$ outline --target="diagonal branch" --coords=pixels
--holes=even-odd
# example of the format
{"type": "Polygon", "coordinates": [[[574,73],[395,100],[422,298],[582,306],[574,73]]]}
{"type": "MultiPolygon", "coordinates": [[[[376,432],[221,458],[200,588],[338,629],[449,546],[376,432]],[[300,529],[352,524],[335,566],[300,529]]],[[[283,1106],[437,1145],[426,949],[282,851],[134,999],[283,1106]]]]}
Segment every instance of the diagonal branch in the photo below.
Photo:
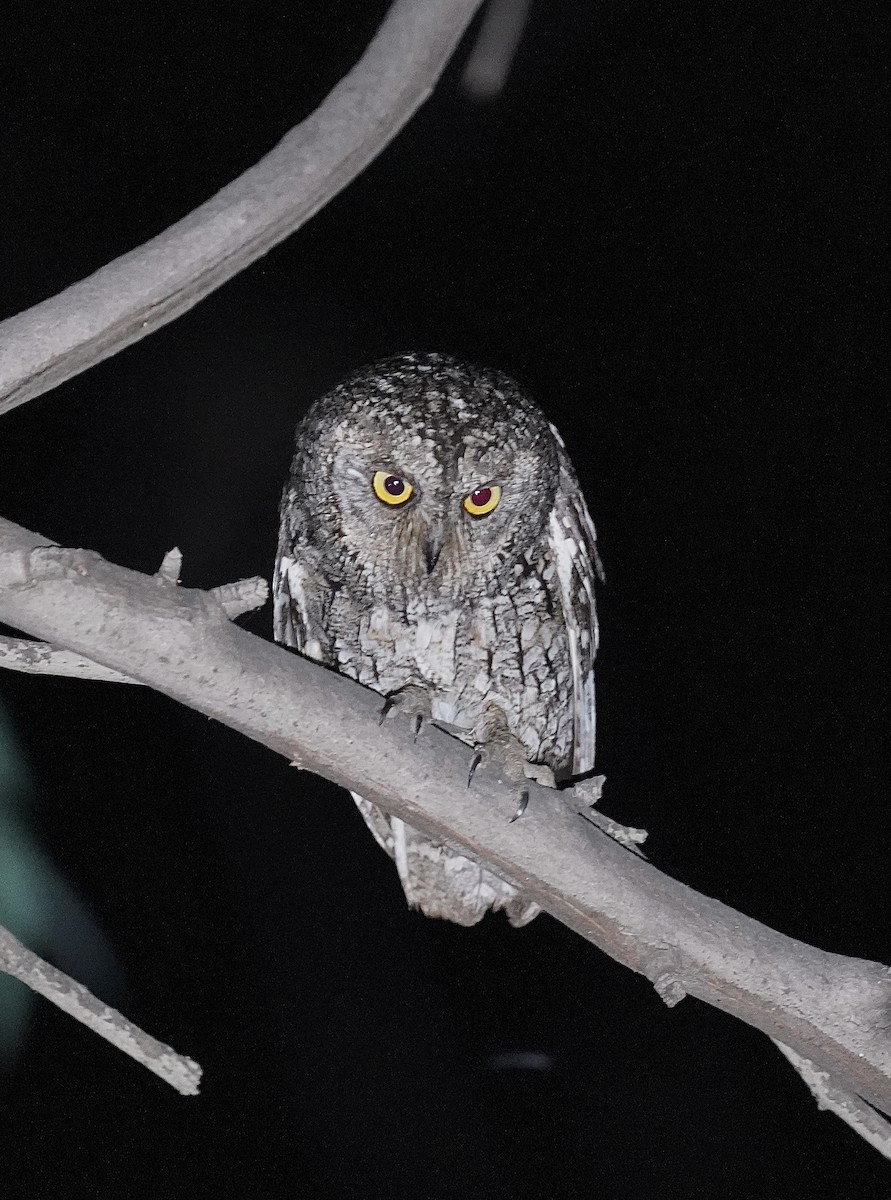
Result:
{"type": "Polygon", "coordinates": [[[292,233],[350,183],[389,143],[428,97],[481,0],[396,0],[361,60],[308,118],[292,129],[268,155],[205,203],[158,236],[48,300],[0,324],[0,414],[39,395],[169,323],[292,233]]]}
{"type": "Polygon", "coordinates": [[[882,1154],[891,1160],[891,1124],[862,1099],[838,1085],[827,1072],[821,1070],[811,1061],[802,1057],[782,1042],[772,1039],[779,1050],[790,1061],[809,1088],[817,1103],[819,1109],[832,1111],[882,1154]]]}
{"type": "Polygon", "coordinates": [[[197,1095],[202,1069],[192,1060],[175,1052],[171,1047],[158,1041],[130,1022],[120,1013],[97,999],[82,985],[31,952],[7,930],[0,925],[0,970],[18,979],[152,1071],[184,1095],[197,1095]]]}
{"type": "Polygon", "coordinates": [[[514,57],[519,47],[529,16],[532,0],[490,0],[475,43],[469,55],[462,75],[461,86],[467,94],[477,100],[492,100],[502,92],[509,76],[514,57]]]}
{"type": "Polygon", "coordinates": [[[18,672],[107,682],[134,683],[138,682],[119,672],[95,663],[83,656],[46,642],[0,635],[0,667],[18,672]]]}
{"type": "MultiPolygon", "coordinates": [[[[97,663],[88,658],[48,642],[0,635],[0,667],[19,672],[106,682],[137,684],[142,682],[97,663]]],[[[262,606],[268,597],[268,583],[259,576],[210,589],[208,594],[214,598],[230,620],[262,606]]],[[[168,553],[154,579],[176,585],[183,556],[177,548],[168,553]]]]}
{"type": "MultiPolygon", "coordinates": [[[[155,1073],[184,1095],[197,1094],[202,1070],[198,1064],[147,1034],[117,1011],[96,998],[82,985],[23,946],[9,930],[0,925],[0,970],[23,982],[155,1073]]],[[[141,681],[75,653],[47,642],[0,636],[0,666],[25,673],[46,674],[102,681],[137,684],[141,681]]],[[[229,620],[264,605],[269,588],[264,580],[256,577],[212,589],[209,593],[229,620]]],[[[161,588],[176,588],[183,555],[175,548],[166,554],[154,580],[161,588]]]]}
{"type": "Polygon", "coordinates": [[[891,972],[880,964],[825,952],[785,936],[673,880],[617,844],[578,814],[586,798],[529,784],[529,806],[521,819],[511,823],[517,802],[512,782],[478,772],[467,788],[468,748],[431,726],[413,744],[410,723],[398,719],[379,724],[380,698],[369,690],[232,625],[214,598],[193,589],[158,586],[157,580],[107,563],[92,552],[59,549],[37,535],[0,519],[0,620],[128,675],[266,745],[296,763],[354,791],[433,836],[447,839],[513,882],[550,913],[622,963],[648,977],[670,1005],[689,993],[762,1030],[831,1077],[834,1085],[891,1114],[891,972]]]}

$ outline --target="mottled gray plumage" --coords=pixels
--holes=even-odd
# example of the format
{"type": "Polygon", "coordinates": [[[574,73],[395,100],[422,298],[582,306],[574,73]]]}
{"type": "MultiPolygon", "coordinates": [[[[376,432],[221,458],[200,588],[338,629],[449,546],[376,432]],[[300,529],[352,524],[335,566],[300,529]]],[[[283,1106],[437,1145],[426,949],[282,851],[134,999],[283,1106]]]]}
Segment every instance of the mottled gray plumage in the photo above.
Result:
{"type": "MultiPolygon", "coordinates": [[[[280,536],[274,581],[275,639],[390,697],[404,689],[423,689],[433,719],[457,728],[470,744],[486,742],[496,729],[513,736],[530,762],[546,764],[558,779],[590,771],[594,764],[594,662],[597,632],[593,590],[597,561],[594,530],[564,445],[534,402],[509,377],[437,354],[407,354],[382,361],[355,373],[312,405],[297,430],[295,454],[282,502],[280,536]],[[379,498],[371,483],[379,471],[412,492],[405,504],[379,498]],[[486,515],[470,515],[463,501],[498,487],[501,501],[486,515]]],[[[354,797],[378,842],[394,857],[409,902],[429,914],[472,925],[490,908],[503,908],[514,925],[529,922],[540,910],[511,885],[449,846],[433,841],[358,797],[354,797]]]]}

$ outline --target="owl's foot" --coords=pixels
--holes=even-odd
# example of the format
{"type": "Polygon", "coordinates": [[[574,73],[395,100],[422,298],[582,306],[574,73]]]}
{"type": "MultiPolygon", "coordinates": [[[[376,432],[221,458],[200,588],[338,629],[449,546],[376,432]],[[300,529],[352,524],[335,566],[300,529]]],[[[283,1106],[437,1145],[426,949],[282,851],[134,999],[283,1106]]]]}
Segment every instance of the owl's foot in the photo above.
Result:
{"type": "Polygon", "coordinates": [[[477,770],[492,766],[500,766],[510,781],[517,782],[531,780],[545,787],[556,787],[556,781],[552,770],[545,764],[528,762],[526,747],[510,734],[509,739],[504,741],[490,741],[474,744],[474,756],[469,767],[468,787],[477,770]]]}
{"type": "Polygon", "coordinates": [[[383,723],[391,712],[397,712],[412,718],[413,741],[416,741],[424,722],[431,720],[431,707],[429,695],[424,689],[415,685],[407,685],[387,695],[380,713],[379,725],[383,723]]]}
{"type": "MultiPolygon", "coordinates": [[[[528,760],[528,749],[508,729],[506,720],[501,710],[490,710],[475,729],[474,755],[470,765],[467,784],[468,788],[477,770],[493,766],[500,767],[510,781],[521,784],[531,779],[545,787],[556,787],[553,771],[545,764],[533,763],[528,760]]],[[[510,821],[515,821],[525,812],[529,798],[528,789],[521,788],[517,809],[510,821]]]]}

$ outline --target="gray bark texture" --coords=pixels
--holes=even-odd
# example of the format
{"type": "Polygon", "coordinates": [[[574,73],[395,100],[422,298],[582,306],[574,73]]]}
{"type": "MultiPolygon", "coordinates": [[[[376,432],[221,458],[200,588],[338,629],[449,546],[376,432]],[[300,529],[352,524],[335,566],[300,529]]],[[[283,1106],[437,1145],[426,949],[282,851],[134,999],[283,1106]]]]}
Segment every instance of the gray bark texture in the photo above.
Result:
{"type": "Polygon", "coordinates": [[[429,725],[414,744],[410,719],[396,716],[380,725],[381,699],[376,693],[232,625],[219,601],[209,593],[178,587],[167,575],[147,576],[107,563],[94,552],[57,548],[47,539],[0,519],[0,621],[66,648],[149,686],[245,734],[302,767],[355,791],[434,837],[446,838],[518,885],[545,910],[621,962],[650,979],[670,1004],[688,993],[757,1027],[824,1071],[837,1087],[891,1113],[891,972],[881,964],[825,952],[785,936],[673,880],[593,826],[583,815],[586,797],[532,785],[525,816],[511,823],[517,805],[516,784],[480,770],[468,789],[469,748],[429,725]]]}

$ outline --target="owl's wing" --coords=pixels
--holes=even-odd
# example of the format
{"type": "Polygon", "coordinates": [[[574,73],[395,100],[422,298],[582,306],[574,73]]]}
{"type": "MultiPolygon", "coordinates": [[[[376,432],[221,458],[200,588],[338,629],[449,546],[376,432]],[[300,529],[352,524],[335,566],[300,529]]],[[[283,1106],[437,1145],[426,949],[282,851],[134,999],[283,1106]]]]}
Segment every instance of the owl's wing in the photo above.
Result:
{"type": "Polygon", "coordinates": [[[568,634],[573,684],[574,718],[574,737],[573,774],[582,774],[593,769],[595,753],[595,704],[594,665],[598,644],[598,630],[594,591],[596,578],[603,580],[603,573],[596,547],[596,532],[564,444],[557,430],[550,426],[557,444],[560,464],[560,478],[554,505],[550,518],[549,541],[557,571],[563,612],[568,634]]]}
{"type": "Polygon", "coordinates": [[[273,578],[274,640],[326,665],[334,665],[332,649],[326,629],[326,616],[332,593],[331,585],[313,565],[311,553],[302,534],[301,524],[303,510],[286,488],[282,501],[280,533],[273,578]]]}

